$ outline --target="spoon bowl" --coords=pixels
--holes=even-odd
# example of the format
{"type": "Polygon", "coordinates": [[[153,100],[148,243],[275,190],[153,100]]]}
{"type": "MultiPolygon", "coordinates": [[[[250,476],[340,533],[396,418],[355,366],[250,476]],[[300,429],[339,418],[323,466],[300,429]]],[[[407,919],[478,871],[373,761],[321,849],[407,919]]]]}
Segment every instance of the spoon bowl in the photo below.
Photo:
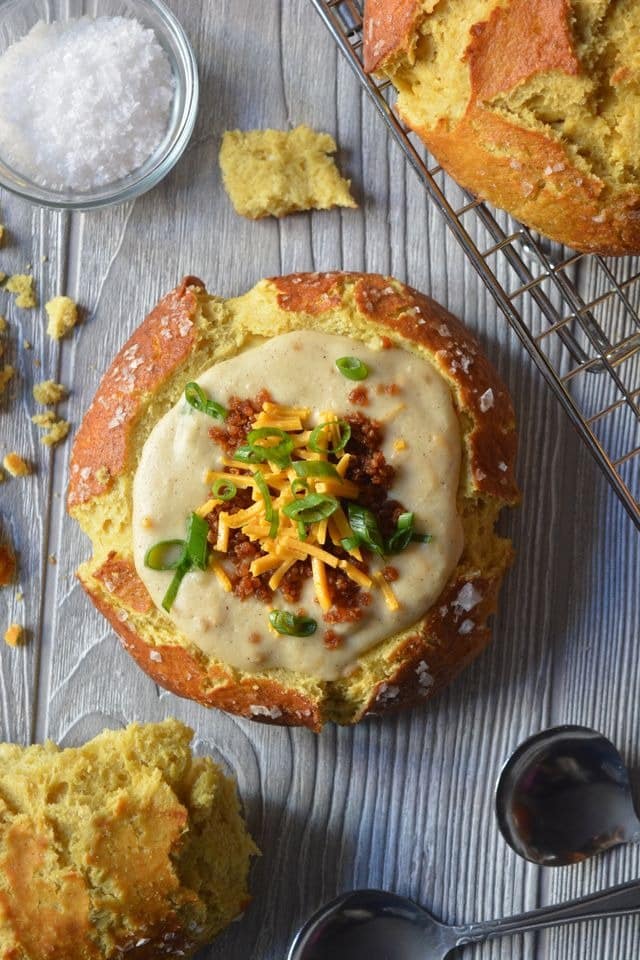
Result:
{"type": "Polygon", "coordinates": [[[573,864],[619,844],[640,839],[640,824],[634,807],[628,772],[616,747],[607,739],[596,731],[581,726],[560,726],[542,732],[526,740],[512,755],[501,772],[496,791],[496,811],[499,827],[508,844],[522,857],[538,865],[557,866],[573,864]]]}
{"type": "Polygon", "coordinates": [[[412,900],[381,890],[357,890],[342,895],[320,908],[299,931],[290,948],[287,960],[446,960],[456,948],[501,936],[527,932],[572,922],[640,912],[640,881],[635,881],[598,892],[564,904],[545,907],[509,918],[459,926],[445,925],[412,900]]]}

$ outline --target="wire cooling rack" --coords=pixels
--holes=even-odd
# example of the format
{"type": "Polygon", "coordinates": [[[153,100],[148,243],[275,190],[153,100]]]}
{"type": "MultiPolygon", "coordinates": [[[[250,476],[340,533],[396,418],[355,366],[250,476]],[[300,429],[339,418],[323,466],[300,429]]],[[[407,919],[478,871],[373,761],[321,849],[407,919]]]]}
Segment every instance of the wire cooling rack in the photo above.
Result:
{"type": "Polygon", "coordinates": [[[561,403],[639,529],[640,516],[640,260],[636,258],[609,258],[575,253],[543,239],[508,217],[460,190],[429,157],[415,135],[405,127],[392,110],[392,84],[365,75],[362,63],[362,0],[311,0],[357,77],[459,243],[561,403]]]}

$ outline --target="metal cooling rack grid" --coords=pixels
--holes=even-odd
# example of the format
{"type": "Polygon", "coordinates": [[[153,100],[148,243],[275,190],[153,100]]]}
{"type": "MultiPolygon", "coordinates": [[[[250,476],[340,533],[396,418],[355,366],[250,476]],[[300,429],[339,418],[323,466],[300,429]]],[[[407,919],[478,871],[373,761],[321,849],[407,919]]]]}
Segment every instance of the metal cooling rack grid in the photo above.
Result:
{"type": "Polygon", "coordinates": [[[389,80],[379,82],[364,73],[362,62],[362,0],[311,0],[357,77],[466,254],[561,403],[639,529],[640,518],[640,260],[636,258],[610,258],[574,253],[540,238],[525,227],[460,190],[428,156],[416,136],[399,121],[387,100],[394,92],[389,80]]]}

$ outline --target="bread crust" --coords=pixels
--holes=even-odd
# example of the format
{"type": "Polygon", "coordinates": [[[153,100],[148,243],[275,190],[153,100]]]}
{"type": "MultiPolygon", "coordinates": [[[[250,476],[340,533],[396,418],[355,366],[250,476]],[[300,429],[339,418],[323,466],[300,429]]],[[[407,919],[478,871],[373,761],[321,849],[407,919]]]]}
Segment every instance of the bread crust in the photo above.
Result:
{"type": "MultiPolygon", "coordinates": [[[[512,557],[510,542],[493,538],[491,569],[483,569],[483,561],[465,552],[439,600],[414,629],[407,631],[388,651],[383,672],[366,684],[357,697],[353,694],[359,680],[318,683],[311,689],[271,677],[240,672],[206,656],[202,651],[177,637],[162,643],[148,637],[140,625],[157,611],[134,566],[131,549],[111,549],[79,570],[80,581],[98,609],[107,617],[130,654],[155,681],[181,696],[262,722],[307,727],[318,732],[326,721],[354,722],[369,714],[383,714],[423,700],[450,681],[462,666],[483,649],[490,638],[485,619],[495,610],[500,583],[512,557]],[[472,606],[457,600],[465,590],[472,593],[472,606]]],[[[418,346],[449,383],[459,415],[465,418],[464,467],[467,488],[461,495],[464,509],[484,511],[489,529],[501,507],[519,500],[514,471],[516,444],[514,413],[507,390],[469,332],[452,315],[424,295],[394,280],[376,275],[333,273],[292,275],[264,281],[234,304],[253,297],[267,302],[282,323],[299,327],[348,304],[356,319],[380,337],[381,347],[418,346]]],[[[135,467],[132,439],[148,392],[163,384],[199,352],[197,313],[205,291],[201,282],[190,276],[161,301],[124,346],[105,375],[82,424],[73,451],[68,496],[69,511],[86,525],[87,512],[135,467]],[[123,370],[132,357],[142,361],[128,378],[122,398],[123,370]],[[108,477],[101,472],[103,451],[109,448],[108,477]],[[99,443],[106,430],[112,437],[111,442],[99,443]],[[158,345],[160,330],[170,331],[158,345]],[[115,409],[124,409],[124,416],[114,417],[115,409]]]]}
{"type": "MultiPolygon", "coordinates": [[[[608,255],[636,254],[640,252],[640,184],[615,190],[602,179],[579,165],[562,141],[519,123],[514,114],[509,119],[486,106],[493,98],[510,93],[520,83],[547,71],[576,77],[583,68],[577,55],[571,27],[573,13],[569,0],[513,0],[494,9],[487,20],[472,25],[469,46],[459,54],[469,70],[469,97],[460,119],[425,127],[400,108],[402,119],[413,128],[441,166],[465,189],[505,210],[530,227],[578,251],[608,255]]],[[[391,76],[399,60],[412,61],[421,25],[435,5],[412,0],[366,0],[364,54],[365,70],[391,76]]]]}

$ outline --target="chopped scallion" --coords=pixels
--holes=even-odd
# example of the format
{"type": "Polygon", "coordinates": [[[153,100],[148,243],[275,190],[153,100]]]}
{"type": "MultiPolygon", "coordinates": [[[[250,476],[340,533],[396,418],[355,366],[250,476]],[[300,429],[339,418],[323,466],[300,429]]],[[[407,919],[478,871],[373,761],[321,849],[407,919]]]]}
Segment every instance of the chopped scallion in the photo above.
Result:
{"type": "Polygon", "coordinates": [[[309,438],[308,445],[311,450],[315,452],[326,452],[336,454],[343,452],[351,437],[351,426],[346,420],[338,419],[337,420],[324,423],[319,425],[313,429],[309,438]],[[323,435],[325,430],[331,430],[334,426],[338,427],[340,438],[337,445],[323,446],[324,439],[323,435]]]}
{"type": "Polygon", "coordinates": [[[215,481],[212,487],[212,492],[215,497],[221,500],[226,501],[232,500],[237,495],[237,486],[230,480],[219,478],[215,480],[215,481]]]}
{"type": "Polygon", "coordinates": [[[172,570],[178,567],[185,554],[185,540],[174,539],[159,542],[150,547],[146,552],[144,559],[144,565],[151,569],[159,571],[172,570]]]}
{"type": "Polygon", "coordinates": [[[215,419],[222,420],[226,418],[228,411],[220,404],[208,398],[205,392],[201,386],[194,382],[188,382],[185,388],[185,399],[190,406],[199,412],[201,412],[215,419]]]}
{"type": "Polygon", "coordinates": [[[356,381],[360,381],[366,379],[369,373],[368,367],[358,358],[351,356],[347,356],[336,359],[336,365],[341,374],[348,379],[356,381]]]}
{"type": "Polygon", "coordinates": [[[292,465],[294,470],[299,477],[328,477],[337,479],[341,479],[334,465],[325,461],[301,460],[294,461],[292,465]]]}
{"type": "Polygon", "coordinates": [[[366,547],[378,555],[383,557],[385,547],[383,538],[376,519],[371,510],[358,504],[349,502],[348,507],[348,520],[354,535],[358,540],[360,544],[366,547]]]}
{"type": "Polygon", "coordinates": [[[312,635],[317,630],[317,623],[314,619],[307,617],[295,615],[286,611],[276,610],[272,610],[269,614],[270,623],[277,632],[284,635],[303,637],[312,635]]]}
{"type": "Polygon", "coordinates": [[[339,508],[339,501],[334,497],[329,495],[316,493],[297,499],[283,507],[283,513],[288,517],[297,521],[301,521],[306,524],[320,521],[332,515],[339,508]]]}

